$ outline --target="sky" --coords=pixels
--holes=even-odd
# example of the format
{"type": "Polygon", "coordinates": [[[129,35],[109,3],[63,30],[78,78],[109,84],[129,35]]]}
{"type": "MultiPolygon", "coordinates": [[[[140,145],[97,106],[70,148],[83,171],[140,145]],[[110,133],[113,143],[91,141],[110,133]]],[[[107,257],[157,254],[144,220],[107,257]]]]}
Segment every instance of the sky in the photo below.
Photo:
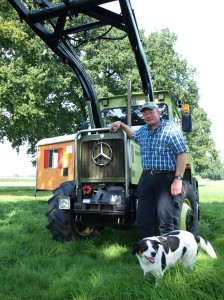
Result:
{"type": "MultiPolygon", "coordinates": [[[[177,41],[175,45],[175,49],[182,57],[188,61],[188,67],[196,67],[197,73],[195,77],[199,88],[200,99],[199,104],[206,112],[212,124],[211,131],[212,137],[216,144],[216,147],[220,152],[221,159],[224,164],[224,144],[222,119],[224,119],[224,98],[221,88],[224,81],[224,77],[223,73],[224,67],[224,44],[223,40],[224,22],[223,14],[224,10],[224,0],[131,0],[139,28],[145,30],[147,34],[151,32],[159,31],[164,28],[168,28],[177,35],[177,41]]],[[[12,148],[9,142],[5,142],[4,144],[0,144],[0,176],[12,176],[16,175],[23,176],[35,175],[36,170],[31,166],[30,157],[26,155],[26,147],[21,147],[19,156],[12,148]]]]}

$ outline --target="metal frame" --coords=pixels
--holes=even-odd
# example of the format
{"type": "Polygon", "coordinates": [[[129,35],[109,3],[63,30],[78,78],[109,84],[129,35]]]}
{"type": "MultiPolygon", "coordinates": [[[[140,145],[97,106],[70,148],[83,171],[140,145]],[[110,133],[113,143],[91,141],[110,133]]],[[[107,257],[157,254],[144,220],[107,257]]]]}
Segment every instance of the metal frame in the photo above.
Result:
{"type": "Polygon", "coordinates": [[[14,8],[18,12],[20,19],[25,21],[47,45],[51,48],[53,52],[72,68],[81,83],[85,99],[91,103],[92,114],[95,127],[99,128],[103,127],[102,119],[98,103],[98,99],[91,80],[84,67],[71,45],[68,38],[68,34],[74,34],[109,25],[117,28],[127,33],[132,49],[134,52],[142,83],[143,91],[145,95],[146,101],[153,101],[154,97],[150,73],[142,45],[134,13],[129,0],[118,0],[121,10],[121,14],[118,14],[100,6],[100,5],[115,1],[117,0],[64,0],[61,4],[53,5],[49,0],[35,0],[36,4],[41,8],[37,10],[31,11],[19,0],[7,0],[14,8]],[[86,15],[97,20],[89,24],[85,24],[77,26],[72,25],[72,21],[80,14],[86,15]],[[49,23],[51,26],[51,31],[49,28],[49,23]],[[70,21],[68,25],[68,18],[70,21]]]}

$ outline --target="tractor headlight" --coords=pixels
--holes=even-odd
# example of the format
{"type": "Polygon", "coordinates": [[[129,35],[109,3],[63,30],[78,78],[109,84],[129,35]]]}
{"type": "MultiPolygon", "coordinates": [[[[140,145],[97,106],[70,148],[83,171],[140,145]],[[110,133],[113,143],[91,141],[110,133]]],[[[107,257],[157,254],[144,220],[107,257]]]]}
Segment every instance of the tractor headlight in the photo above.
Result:
{"type": "Polygon", "coordinates": [[[59,198],[59,209],[70,209],[71,205],[70,204],[70,197],[62,197],[64,198],[59,198]]]}

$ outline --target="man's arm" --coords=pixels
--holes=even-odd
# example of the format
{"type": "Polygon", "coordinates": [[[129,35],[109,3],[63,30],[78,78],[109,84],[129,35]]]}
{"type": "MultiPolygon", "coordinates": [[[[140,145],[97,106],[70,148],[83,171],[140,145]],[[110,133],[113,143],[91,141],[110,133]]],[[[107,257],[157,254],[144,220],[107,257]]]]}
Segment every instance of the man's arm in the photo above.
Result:
{"type": "Polygon", "coordinates": [[[177,157],[176,165],[176,169],[175,176],[181,175],[183,177],[185,171],[186,165],[186,158],[187,154],[185,153],[180,153],[177,157]]]}
{"type": "MultiPolygon", "coordinates": [[[[187,154],[185,153],[181,153],[177,156],[176,167],[175,176],[177,176],[179,175],[183,177],[185,171],[186,165],[186,158],[187,154]]],[[[171,186],[171,193],[173,196],[177,196],[177,195],[181,194],[182,188],[182,180],[175,178],[171,186]]]]}
{"type": "Polygon", "coordinates": [[[118,121],[114,122],[113,124],[111,124],[110,128],[110,132],[117,132],[118,129],[123,129],[126,133],[129,138],[132,139],[133,135],[133,131],[131,127],[128,126],[120,121],[118,121]]]}

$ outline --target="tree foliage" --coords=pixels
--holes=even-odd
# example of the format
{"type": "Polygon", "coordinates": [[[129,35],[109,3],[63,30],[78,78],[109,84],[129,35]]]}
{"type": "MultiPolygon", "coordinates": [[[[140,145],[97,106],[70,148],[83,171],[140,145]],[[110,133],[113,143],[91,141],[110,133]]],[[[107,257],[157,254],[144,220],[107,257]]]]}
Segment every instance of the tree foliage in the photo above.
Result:
{"type": "Polygon", "coordinates": [[[145,40],[144,46],[145,44],[146,53],[150,66],[151,71],[152,73],[154,89],[157,90],[167,89],[179,99],[183,102],[190,104],[192,108],[197,106],[198,101],[199,97],[197,84],[195,81],[194,77],[197,71],[193,68],[188,67],[188,63],[186,59],[182,59],[180,55],[174,50],[175,43],[177,40],[176,34],[170,32],[169,29],[164,29],[160,32],[155,32],[150,34],[145,40]]]}
{"type": "MultiPolygon", "coordinates": [[[[1,3],[0,22],[0,96],[0,142],[6,137],[11,142],[13,147],[18,149],[24,142],[28,142],[29,148],[29,153],[35,153],[35,146],[38,141],[43,138],[76,132],[79,128],[81,122],[86,119],[86,111],[80,84],[68,66],[64,65],[31,30],[25,23],[21,23],[17,14],[5,0],[1,3]]],[[[210,174],[220,176],[214,166],[220,158],[210,132],[211,123],[208,119],[207,114],[198,106],[199,90],[194,77],[197,71],[188,65],[187,60],[182,58],[175,50],[176,34],[166,29],[159,32],[154,32],[146,36],[143,30],[141,34],[143,46],[145,51],[153,81],[154,90],[168,89],[178,99],[190,105],[194,121],[194,129],[192,134],[186,137],[188,147],[194,158],[197,172],[202,173],[209,170],[210,174]]],[[[107,37],[103,29],[96,34],[101,38],[95,40],[94,36],[95,32],[86,35],[86,39],[77,49],[82,60],[94,83],[95,88],[99,97],[126,93],[126,81],[131,79],[133,92],[140,92],[142,88],[134,56],[127,37],[121,32],[115,29],[108,29],[107,37]],[[90,39],[92,42],[84,43],[90,39]]]]}
{"type": "Polygon", "coordinates": [[[0,56],[1,63],[0,74],[1,83],[0,84],[0,111],[1,115],[0,124],[0,139],[7,137],[13,147],[17,148],[27,141],[29,144],[30,153],[34,153],[36,142],[44,137],[49,137],[73,132],[77,130],[77,125],[85,114],[85,108],[82,102],[82,94],[79,82],[68,67],[62,64],[62,63],[25,24],[19,22],[17,16],[14,12],[8,19],[0,18],[0,39],[1,43],[0,56]]]}

